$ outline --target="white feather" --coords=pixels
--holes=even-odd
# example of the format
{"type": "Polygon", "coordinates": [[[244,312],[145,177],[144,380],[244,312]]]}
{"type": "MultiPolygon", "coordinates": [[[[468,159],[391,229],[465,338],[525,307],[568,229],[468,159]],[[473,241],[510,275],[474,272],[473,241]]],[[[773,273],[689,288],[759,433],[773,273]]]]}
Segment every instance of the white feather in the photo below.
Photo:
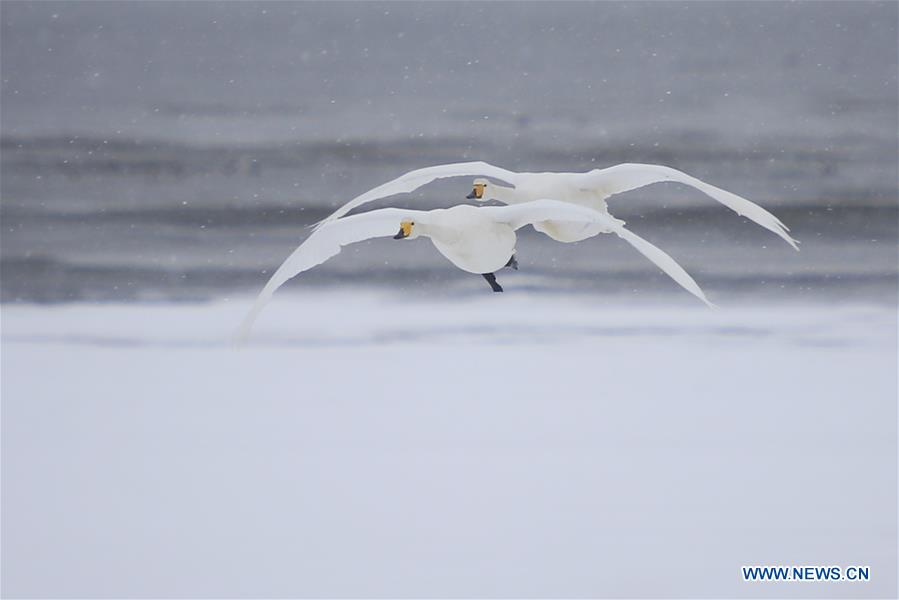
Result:
{"type": "Polygon", "coordinates": [[[797,241],[788,234],[789,229],[776,217],[764,208],[742,197],[702,181],[685,173],[669,167],[660,165],[626,163],[603,169],[599,169],[580,175],[577,179],[583,188],[597,191],[605,198],[609,196],[660,182],[678,182],[695,188],[741,215],[749,219],[779,236],[798,251],[797,241]]]}
{"type": "Polygon", "coordinates": [[[333,222],[326,223],[310,235],[282,264],[274,273],[258,296],[253,306],[243,321],[235,337],[237,341],[244,341],[257,317],[279,287],[295,276],[325,262],[338,254],[343,246],[377,237],[386,237],[396,234],[401,221],[408,218],[420,220],[427,212],[392,208],[386,208],[344,218],[333,222]]]}
{"type": "Polygon", "coordinates": [[[548,220],[568,222],[600,223],[608,232],[613,233],[630,244],[686,290],[701,300],[710,307],[716,307],[707,298],[695,280],[668,254],[624,227],[624,222],[604,213],[584,207],[552,200],[538,200],[533,202],[501,207],[486,207],[481,210],[495,211],[497,220],[502,219],[511,224],[515,228],[548,220]]]}

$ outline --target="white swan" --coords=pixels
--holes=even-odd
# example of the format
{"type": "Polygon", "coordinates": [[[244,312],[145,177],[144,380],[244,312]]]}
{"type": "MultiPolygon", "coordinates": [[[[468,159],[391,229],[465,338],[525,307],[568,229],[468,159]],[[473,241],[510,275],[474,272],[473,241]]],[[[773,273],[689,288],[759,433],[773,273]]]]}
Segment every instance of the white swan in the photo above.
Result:
{"type": "MultiPolygon", "coordinates": [[[[669,167],[659,165],[637,164],[623,164],[582,173],[517,173],[479,161],[433,166],[412,171],[356,197],[317,225],[323,225],[370,201],[401,193],[411,192],[437,179],[459,176],[473,176],[490,177],[512,185],[508,187],[492,183],[485,179],[476,179],[468,198],[482,201],[497,200],[506,204],[514,204],[548,198],[589,207],[608,214],[606,200],[609,196],[659,182],[677,182],[694,187],[726,206],[779,236],[798,251],[797,241],[788,234],[789,229],[775,216],[755,203],[669,167]]],[[[580,241],[603,231],[597,226],[586,228],[553,220],[534,224],[536,229],[559,241],[566,242],[580,241]]]]}
{"type": "Polygon", "coordinates": [[[420,236],[428,237],[441,254],[462,270],[483,275],[496,293],[502,291],[493,273],[506,266],[517,267],[515,256],[516,230],[526,225],[552,220],[573,228],[587,228],[613,233],[628,242],[683,287],[708,305],[712,306],[691,276],[663,251],[624,228],[624,222],[595,210],[557,201],[545,199],[509,206],[477,207],[466,205],[428,211],[385,208],[322,223],[281,265],[262,290],[238,331],[237,340],[245,340],[256,317],[278,288],[291,278],[326,261],[340,252],[341,247],[370,238],[392,236],[396,239],[414,239],[420,236]]]}

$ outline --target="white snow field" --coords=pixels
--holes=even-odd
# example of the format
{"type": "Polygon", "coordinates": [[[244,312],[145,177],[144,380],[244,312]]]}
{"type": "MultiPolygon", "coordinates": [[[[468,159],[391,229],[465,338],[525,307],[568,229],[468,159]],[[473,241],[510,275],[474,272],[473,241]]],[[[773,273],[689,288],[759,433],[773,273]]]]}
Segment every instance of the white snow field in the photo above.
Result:
{"type": "Polygon", "coordinates": [[[887,304],[747,304],[711,311],[684,299],[627,304],[585,296],[489,294],[438,302],[360,290],[280,294],[261,316],[249,345],[238,351],[228,341],[252,299],[211,304],[2,306],[3,596],[11,597],[895,597],[897,592],[897,417],[896,310],[887,304]],[[869,583],[743,583],[742,565],[869,565],[869,583]]]}

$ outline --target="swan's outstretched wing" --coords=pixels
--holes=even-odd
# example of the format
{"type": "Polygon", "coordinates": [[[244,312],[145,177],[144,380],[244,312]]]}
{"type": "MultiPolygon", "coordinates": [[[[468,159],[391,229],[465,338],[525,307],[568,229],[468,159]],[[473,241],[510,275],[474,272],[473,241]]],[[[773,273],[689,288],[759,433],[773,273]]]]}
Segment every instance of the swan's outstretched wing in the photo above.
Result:
{"type": "Polygon", "coordinates": [[[669,167],[657,165],[626,163],[603,169],[597,169],[577,176],[580,185],[585,189],[597,190],[605,197],[659,182],[678,182],[696,188],[739,214],[751,220],[779,236],[798,251],[797,241],[788,234],[789,230],[778,218],[762,207],[737,195],[704,182],[685,173],[669,167]]]}
{"type": "Polygon", "coordinates": [[[667,253],[622,226],[618,229],[614,233],[629,243],[647,258],[655,264],[685,289],[698,298],[711,308],[718,308],[707,299],[704,293],[692,277],[667,253]]]}
{"type": "Polygon", "coordinates": [[[515,205],[494,207],[484,207],[479,210],[489,211],[494,220],[506,223],[517,229],[526,225],[549,220],[554,221],[568,221],[600,224],[608,232],[613,233],[630,244],[685,289],[710,307],[714,307],[692,277],[671,257],[659,248],[628,230],[624,226],[624,222],[604,213],[589,208],[553,200],[539,200],[515,205]]]}
{"type": "Polygon", "coordinates": [[[245,340],[256,318],[277,289],[287,281],[298,274],[325,262],[339,253],[342,247],[357,242],[377,237],[383,237],[395,235],[404,219],[421,220],[425,212],[392,208],[386,208],[348,217],[326,224],[312,233],[284,262],[270,278],[242,323],[236,335],[237,342],[245,340]]]}
{"type": "Polygon", "coordinates": [[[482,161],[458,163],[433,166],[415,170],[407,173],[393,180],[372,189],[351,200],[316,225],[316,229],[343,216],[355,208],[372,201],[397,194],[411,192],[438,179],[460,176],[480,176],[496,178],[510,184],[514,185],[516,173],[494,166],[482,161]]]}

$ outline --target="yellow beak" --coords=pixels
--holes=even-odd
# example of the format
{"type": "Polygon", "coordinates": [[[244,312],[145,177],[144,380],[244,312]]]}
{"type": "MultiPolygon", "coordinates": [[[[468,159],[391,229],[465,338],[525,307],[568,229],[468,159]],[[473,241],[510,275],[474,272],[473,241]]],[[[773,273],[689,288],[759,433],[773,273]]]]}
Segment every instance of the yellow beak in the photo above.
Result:
{"type": "Polygon", "coordinates": [[[393,239],[402,239],[406,238],[410,236],[412,231],[413,223],[409,221],[402,221],[400,229],[393,239]]]}

